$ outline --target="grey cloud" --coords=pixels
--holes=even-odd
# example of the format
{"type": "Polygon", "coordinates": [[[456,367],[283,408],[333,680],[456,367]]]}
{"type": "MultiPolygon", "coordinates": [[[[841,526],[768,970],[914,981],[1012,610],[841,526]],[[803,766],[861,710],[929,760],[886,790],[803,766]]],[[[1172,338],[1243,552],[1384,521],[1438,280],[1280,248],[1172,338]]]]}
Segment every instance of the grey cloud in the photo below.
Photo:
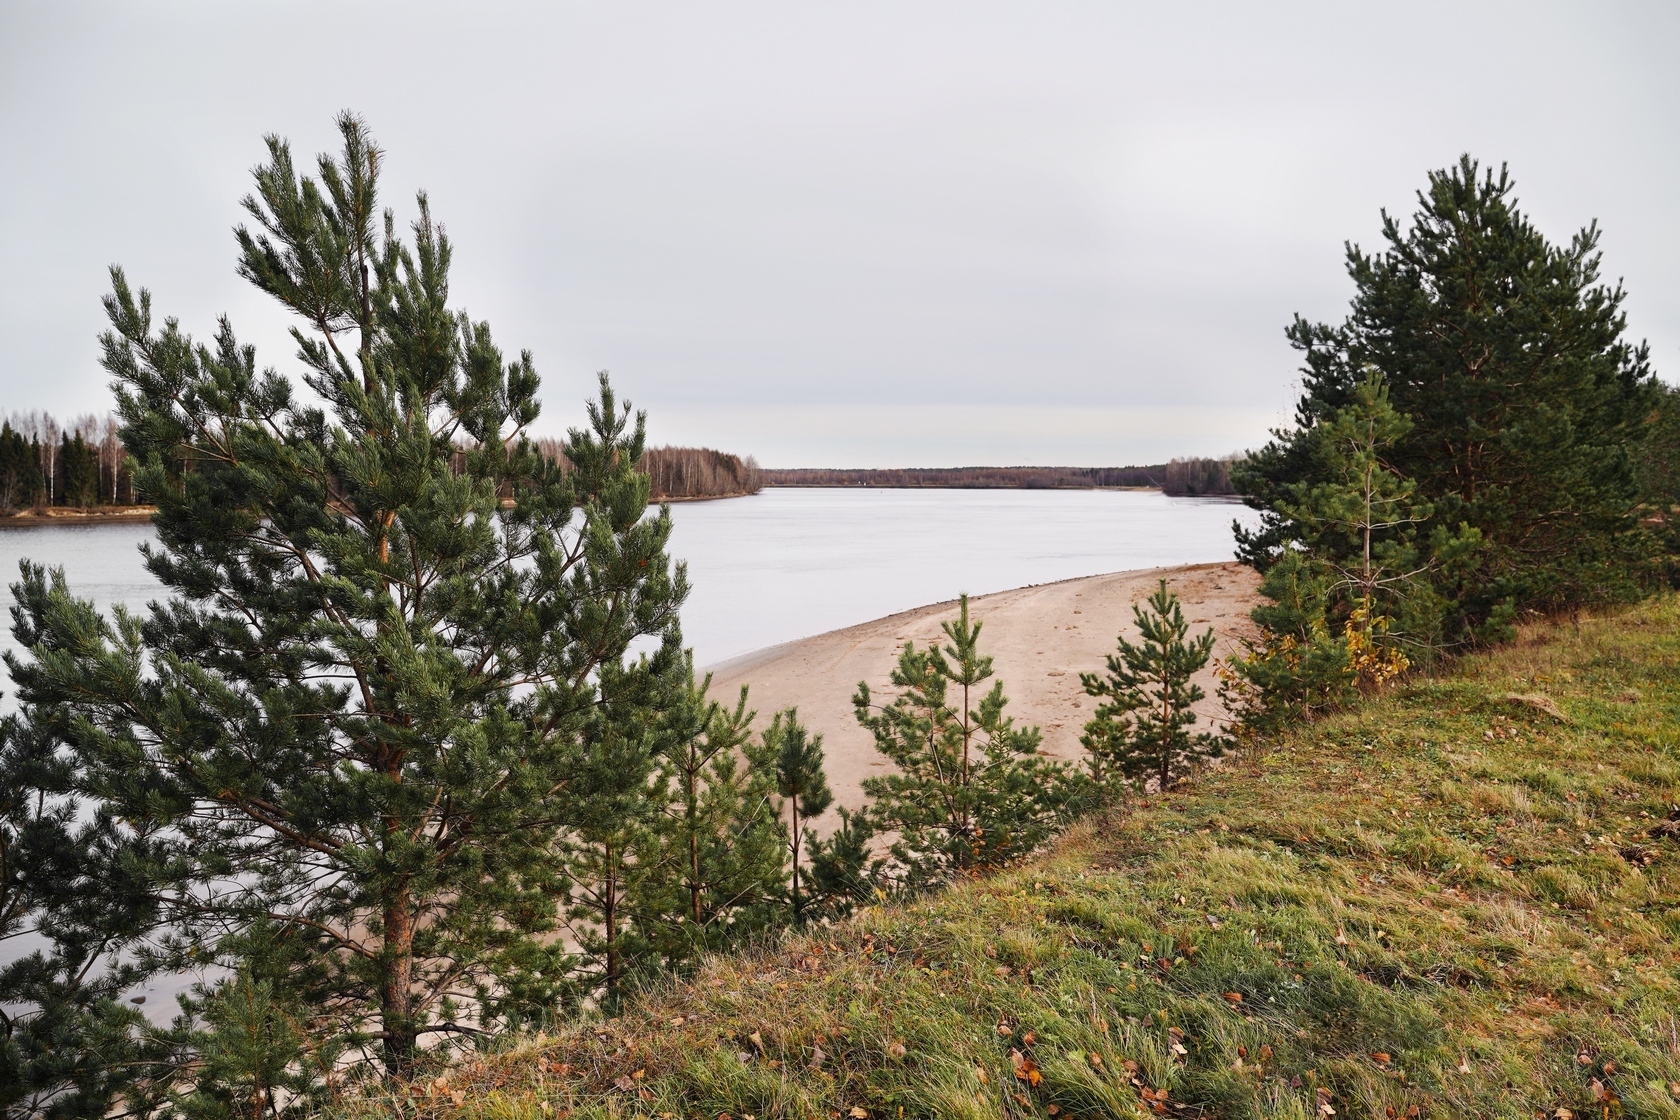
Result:
{"type": "Polygon", "coordinates": [[[655,439],[725,445],[778,465],[895,465],[990,462],[1121,463],[1251,445],[1286,414],[1297,371],[1281,330],[1293,313],[1338,318],[1347,297],[1341,242],[1375,243],[1380,207],[1405,213],[1426,172],[1466,151],[1513,166],[1523,203],[1555,239],[1596,217],[1604,227],[1607,271],[1628,281],[1631,332],[1652,339],[1660,373],[1680,369],[1680,218],[1675,217],[1678,17],[1661,5],[1418,4],[1401,7],[1095,4],[591,5],[9,3],[0,18],[0,407],[81,411],[106,400],[95,348],[104,265],[116,260],[201,336],[224,309],[271,364],[291,363],[282,320],[233,277],[231,227],[264,131],[286,134],[303,154],[331,146],[334,111],[361,110],[391,153],[385,196],[404,215],[423,186],[458,244],[456,294],[509,348],[535,351],[554,430],[574,419],[593,370],[606,367],[653,417],[655,439]]]}

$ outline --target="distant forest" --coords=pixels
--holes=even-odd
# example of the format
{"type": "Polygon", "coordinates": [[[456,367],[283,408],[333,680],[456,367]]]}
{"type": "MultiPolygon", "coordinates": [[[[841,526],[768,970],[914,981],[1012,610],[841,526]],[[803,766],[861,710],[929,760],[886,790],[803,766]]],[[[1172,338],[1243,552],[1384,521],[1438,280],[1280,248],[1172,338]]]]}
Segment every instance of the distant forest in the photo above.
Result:
{"type": "MultiPolygon", "coordinates": [[[[139,505],[126,462],[117,419],[89,414],[63,421],[45,412],[15,412],[0,421],[0,515],[45,507],[91,508],[139,505]]],[[[639,466],[651,476],[653,501],[725,497],[758,493],[763,475],[755,460],[706,448],[655,447],[646,450],[639,466]]],[[[535,441],[540,452],[564,463],[563,441],[546,438],[535,441]]]]}
{"type": "MultiPolygon", "coordinates": [[[[753,494],[761,489],[763,471],[752,457],[742,457],[708,448],[654,447],[644,451],[639,467],[651,477],[651,501],[715,498],[753,494]]],[[[565,464],[564,443],[559,439],[545,438],[536,441],[539,450],[550,459],[565,464]]]]}
{"type": "MultiPolygon", "coordinates": [[[[1118,467],[979,467],[878,469],[764,469],[753,459],[710,448],[648,447],[639,466],[650,476],[652,501],[716,498],[754,494],[764,487],[831,487],[1029,489],[1159,488],[1171,495],[1233,495],[1229,469],[1237,457],[1175,459],[1165,464],[1118,467]]],[[[48,413],[13,413],[0,424],[0,514],[47,506],[83,508],[137,504],[115,418],[88,414],[62,422],[48,413]]],[[[536,441],[538,449],[549,458],[565,463],[563,440],[543,438],[536,441]]]]}
{"type": "Polygon", "coordinates": [[[1166,464],[1118,467],[984,467],[873,469],[762,469],[762,485],[769,487],[827,487],[1029,489],[1088,489],[1118,487],[1159,488],[1172,495],[1231,495],[1230,467],[1235,455],[1216,459],[1176,459],[1166,464]]]}
{"type": "Polygon", "coordinates": [[[63,422],[45,412],[14,412],[0,424],[0,513],[41,506],[85,507],[134,504],[135,499],[115,419],[89,414],[63,422]]]}

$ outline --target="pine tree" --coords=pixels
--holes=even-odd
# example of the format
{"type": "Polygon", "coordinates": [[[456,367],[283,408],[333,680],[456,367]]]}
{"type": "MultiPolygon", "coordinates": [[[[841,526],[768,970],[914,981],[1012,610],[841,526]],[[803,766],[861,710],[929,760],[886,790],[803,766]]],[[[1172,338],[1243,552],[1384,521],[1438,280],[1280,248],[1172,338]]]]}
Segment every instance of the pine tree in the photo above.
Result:
{"type": "Polygon", "coordinates": [[[1018,729],[1004,711],[1007,702],[1001,680],[982,693],[981,685],[993,676],[992,659],[977,652],[981,623],[970,618],[968,597],[963,595],[958,618],[941,624],[950,645],[919,650],[908,641],[889,680],[900,692],[888,705],[876,707],[867,682],[860,682],[853,701],[858,721],[873,734],[877,749],[895,765],[897,772],[867,779],[863,787],[873,800],[870,824],[899,835],[892,849],[902,877],[908,885],[920,885],[947,873],[998,865],[1031,852],[1048,838],[1081,794],[1080,784],[1067,767],[1038,757],[1039,728],[1018,729]]]}
{"type": "Polygon", "coordinates": [[[781,821],[774,807],[774,776],[763,767],[742,763],[748,758],[754,712],[748,709],[748,691],[744,684],[732,710],[707,697],[712,675],[694,684],[691,669],[687,700],[674,724],[664,760],[672,796],[664,803],[670,849],[679,872],[671,879],[680,885],[682,917],[687,923],[685,955],[724,944],[732,937],[773,925],[788,878],[788,859],[781,821]]]}
{"type": "Polygon", "coordinates": [[[1416,482],[1397,473],[1387,458],[1414,425],[1392,408],[1383,375],[1372,370],[1356,387],[1351,402],[1314,426],[1309,436],[1324,470],[1321,478],[1284,485],[1276,501],[1276,511],[1300,527],[1303,563],[1319,566],[1330,575],[1323,600],[1326,629],[1342,628],[1356,682],[1379,684],[1404,670],[1411,660],[1406,649],[1427,658],[1436,645],[1443,606],[1436,584],[1442,578],[1460,574],[1460,561],[1473,561],[1481,540],[1479,532],[1463,525],[1455,535],[1437,524],[1430,540],[1419,541],[1419,528],[1428,523],[1434,509],[1416,495],[1416,482]]]}
{"type": "MultiPolygon", "coordinates": [[[[618,404],[604,377],[586,428],[570,432],[566,472],[542,458],[524,434],[539,412],[531,357],[506,360],[485,325],[449,308],[450,245],[421,194],[410,238],[376,199],[381,155],[358,118],[343,116],[343,153],[304,178],[277,137],[246,206],[258,229],[239,229],[240,273],[299,318],[293,332],[316,408],[221,323],[212,345],[197,345],[115,269],[103,345],[141,498],[159,506],[146,566],[171,595],[143,616],[101,614],[37,567],[23,573],[15,633],[26,654],[7,657],[27,734],[46,736],[68,761],[65,794],[113,830],[151,908],[143,928],[121,927],[105,948],[138,969],[263,979],[312,1045],[344,1045],[407,1077],[421,1054],[422,1035],[445,1041],[539,1015],[576,990],[575,961],[554,935],[571,883],[598,870],[557,865],[553,855],[590,834],[640,775],[683,665],[676,625],[686,577],[666,559],[669,514],[647,515],[643,417],[618,404]]],[[[58,899],[46,898],[33,921],[57,920],[58,899]]]]}
{"type": "Polygon", "coordinates": [[[810,841],[806,911],[835,921],[848,916],[860,902],[870,898],[881,890],[885,874],[885,861],[875,856],[871,843],[875,835],[867,810],[851,811],[842,806],[838,810],[841,824],[828,835],[810,841]]]}
{"type": "Polygon", "coordinates": [[[791,914],[796,922],[805,921],[810,898],[801,889],[803,858],[807,856],[810,822],[824,813],[833,802],[833,794],[826,780],[821,735],[812,735],[798,720],[797,709],[791,708],[776,713],[753,753],[753,766],[770,776],[779,802],[776,815],[785,822],[790,873],[789,884],[791,914]]]}
{"type": "Polygon", "coordinates": [[[1646,434],[1636,464],[1641,496],[1661,548],[1660,575],[1671,587],[1680,588],[1680,388],[1665,385],[1660,392],[1647,423],[1646,434]]]}
{"type": "Polygon", "coordinates": [[[1306,360],[1295,425],[1236,468],[1232,480],[1264,517],[1258,532],[1238,531],[1240,554],[1263,570],[1305,531],[1283,508],[1290,487],[1324,481],[1334,472],[1312,430],[1352,402],[1368,370],[1381,372],[1396,410],[1412,425],[1383,456],[1389,469],[1415,485],[1417,497],[1457,536],[1460,524],[1479,533],[1474,577],[1442,584],[1447,640],[1501,636],[1513,609],[1556,609],[1630,594],[1642,572],[1649,540],[1637,525],[1630,453],[1641,441],[1655,390],[1646,347],[1625,342],[1624,291],[1600,284],[1599,230],[1591,224],[1564,246],[1552,245],[1517,208],[1507,172],[1485,173],[1466,155],[1455,167],[1432,173],[1409,228],[1383,214],[1384,252],[1368,255],[1350,244],[1346,264],[1357,289],[1349,318],[1338,327],[1295,320],[1287,335],[1306,360]]]}
{"type": "Polygon", "coordinates": [[[1135,645],[1122,636],[1118,639],[1118,653],[1106,656],[1107,674],[1081,673],[1081,681],[1088,695],[1106,698],[1087,725],[1082,739],[1090,753],[1092,773],[1102,779],[1121,778],[1142,785],[1152,777],[1163,790],[1192,765],[1223,754],[1223,741],[1207,731],[1193,735],[1186,729],[1198,721],[1192,706],[1206,696],[1204,690],[1191,679],[1210,660],[1214,637],[1212,628],[1187,642],[1188,628],[1178,599],[1163,580],[1147,602],[1149,611],[1134,605],[1134,620],[1143,642],[1135,645]]]}

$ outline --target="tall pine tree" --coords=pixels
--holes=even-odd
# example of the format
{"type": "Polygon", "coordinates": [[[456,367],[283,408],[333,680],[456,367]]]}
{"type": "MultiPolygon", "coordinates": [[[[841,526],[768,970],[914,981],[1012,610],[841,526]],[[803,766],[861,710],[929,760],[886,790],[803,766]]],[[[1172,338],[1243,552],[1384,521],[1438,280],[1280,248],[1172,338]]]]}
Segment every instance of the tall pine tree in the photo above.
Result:
{"type": "Polygon", "coordinates": [[[1641,440],[1655,390],[1646,347],[1625,341],[1624,291],[1600,282],[1599,230],[1590,224],[1563,246],[1551,244],[1518,209],[1508,173],[1485,171],[1467,155],[1454,167],[1432,173],[1408,228],[1384,212],[1380,254],[1347,247],[1347,267],[1356,289],[1349,317],[1335,327],[1297,319],[1286,333],[1306,359],[1294,430],[1283,432],[1232,474],[1235,485],[1264,516],[1259,531],[1238,531],[1240,555],[1264,570],[1305,528],[1282,508],[1289,487],[1325,480],[1333,472],[1311,430],[1351,403],[1369,369],[1383,375],[1394,408],[1412,423],[1385,458],[1392,471],[1415,484],[1418,499],[1432,506],[1437,524],[1474,529],[1481,537],[1474,576],[1439,584],[1446,601],[1448,639],[1503,633],[1512,608],[1556,609],[1631,593],[1649,543],[1634,517],[1638,494],[1628,452],[1641,440]]]}
{"type": "Polygon", "coordinates": [[[658,718],[684,673],[676,623],[686,579],[666,558],[669,515],[647,516],[648,480],[637,472],[645,426],[606,386],[565,446],[568,471],[540,456],[524,434],[539,412],[531,357],[504,358],[488,327],[449,306],[451,247],[421,194],[409,237],[377,202],[381,155],[359,118],[342,116],[343,153],[300,176],[287,144],[273,137],[246,206],[256,229],[238,229],[240,273],[297,318],[292,331],[316,406],[239,342],[224,319],[211,346],[197,344],[114,269],[103,345],[142,499],[156,503],[158,542],[145,561],[169,595],[143,615],[102,616],[55,577],[26,567],[15,632],[26,653],[8,656],[25,736],[44,736],[66,761],[63,796],[112,829],[122,875],[144,880],[148,911],[105,947],[128,967],[205,975],[204,1023],[213,1026],[226,986],[250,979],[252,1005],[286,1010],[311,1044],[345,1045],[406,1076],[427,1045],[542,1013],[576,987],[573,958],[554,933],[576,877],[554,854],[599,831],[605,812],[646,776],[658,718]]]}

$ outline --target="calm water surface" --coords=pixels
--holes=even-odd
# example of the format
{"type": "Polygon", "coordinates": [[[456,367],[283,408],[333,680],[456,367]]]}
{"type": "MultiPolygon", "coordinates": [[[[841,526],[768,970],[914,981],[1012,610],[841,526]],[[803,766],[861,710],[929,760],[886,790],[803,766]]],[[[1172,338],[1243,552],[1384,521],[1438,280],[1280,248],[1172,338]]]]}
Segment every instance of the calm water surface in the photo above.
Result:
{"type": "MultiPolygon", "coordinates": [[[[1126,569],[1229,559],[1232,553],[1231,520],[1252,524],[1253,512],[1230,502],[1166,497],[1154,492],[1088,491],[771,489],[752,497],[675,505],[671,554],[688,562],[692,592],[683,612],[684,633],[700,665],[949,598],[1126,569]]],[[[0,582],[9,587],[23,558],[65,569],[72,591],[105,611],[120,603],[140,610],[161,591],[142,563],[139,546],[156,538],[149,525],[53,525],[0,531],[0,582]]],[[[148,1010],[167,1018],[188,978],[168,976],[146,990],[153,998],[148,1010]]],[[[0,945],[0,964],[36,946],[27,936],[0,945]]],[[[7,624],[0,635],[0,649],[16,648],[7,624]]],[[[11,708],[9,681],[4,683],[0,710],[11,708]]]]}
{"type": "MultiPolygon", "coordinates": [[[[1232,518],[1252,524],[1253,512],[1238,504],[1217,500],[1167,497],[1157,492],[891,489],[775,488],[747,498],[675,504],[671,555],[687,562],[693,590],[682,615],[685,638],[700,665],[967,593],[978,595],[1020,586],[1129,569],[1230,559],[1232,518]]],[[[22,558],[65,569],[73,592],[105,610],[118,603],[141,608],[159,592],[137,549],[155,536],[148,525],[49,526],[0,530],[0,574],[9,586],[22,558]]],[[[8,625],[0,649],[13,647],[8,625]]]]}

